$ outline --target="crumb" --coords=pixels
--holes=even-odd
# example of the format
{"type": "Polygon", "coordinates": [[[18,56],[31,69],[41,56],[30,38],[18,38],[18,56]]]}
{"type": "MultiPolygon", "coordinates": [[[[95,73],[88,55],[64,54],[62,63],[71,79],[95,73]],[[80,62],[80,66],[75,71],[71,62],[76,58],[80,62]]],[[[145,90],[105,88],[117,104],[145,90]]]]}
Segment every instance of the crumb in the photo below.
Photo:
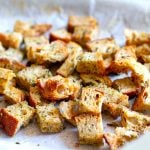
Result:
{"type": "Polygon", "coordinates": [[[20,144],[20,142],[16,142],[15,144],[20,144]]]}

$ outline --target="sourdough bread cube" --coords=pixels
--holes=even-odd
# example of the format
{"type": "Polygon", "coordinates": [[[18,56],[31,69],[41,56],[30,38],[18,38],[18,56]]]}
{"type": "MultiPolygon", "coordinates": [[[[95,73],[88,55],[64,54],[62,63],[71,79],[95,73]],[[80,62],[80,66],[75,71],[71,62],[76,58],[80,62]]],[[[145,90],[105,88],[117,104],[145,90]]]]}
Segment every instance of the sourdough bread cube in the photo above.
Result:
{"type": "Polygon", "coordinates": [[[80,80],[77,80],[75,77],[71,76],[67,78],[62,77],[58,75],[56,76],[54,76],[44,81],[40,80],[39,79],[38,85],[40,89],[40,91],[43,97],[48,100],[51,101],[58,101],[64,99],[69,99],[67,98],[73,99],[77,98],[79,96],[81,87],[80,80]]]}
{"type": "Polygon", "coordinates": [[[102,74],[102,76],[105,72],[105,68],[102,56],[100,52],[92,52],[94,53],[88,52],[86,52],[82,54],[79,58],[76,69],[79,73],[95,74],[102,74]]]}
{"type": "Polygon", "coordinates": [[[72,100],[70,100],[66,102],[64,101],[60,102],[59,107],[60,112],[63,117],[64,118],[70,123],[75,126],[76,126],[75,117],[76,115],[77,117],[78,113],[77,102],[72,100]]]}
{"type": "Polygon", "coordinates": [[[111,87],[112,83],[111,78],[110,80],[109,76],[102,76],[94,74],[80,74],[80,76],[82,80],[85,85],[89,85],[98,86],[99,83],[101,83],[105,84],[109,87],[111,87]]]}
{"type": "Polygon", "coordinates": [[[44,99],[42,97],[40,93],[39,88],[38,86],[33,86],[35,87],[30,87],[29,96],[29,103],[32,107],[36,107],[38,105],[42,105],[44,103],[44,99]]]}
{"type": "Polygon", "coordinates": [[[58,41],[51,42],[50,44],[46,45],[40,50],[35,53],[35,57],[36,63],[40,64],[51,63],[60,62],[64,60],[65,60],[68,55],[68,51],[67,48],[66,43],[65,43],[62,41],[56,40],[58,41]]]}
{"type": "Polygon", "coordinates": [[[51,71],[50,73],[49,69],[44,68],[43,66],[33,65],[34,66],[26,67],[26,68],[22,70],[17,73],[17,79],[19,86],[20,86],[26,89],[27,90],[29,90],[30,86],[34,86],[37,82],[38,79],[43,78],[47,78],[51,77],[51,71]]]}
{"type": "Polygon", "coordinates": [[[11,86],[11,87],[6,88],[3,94],[4,94],[5,98],[6,101],[11,104],[15,104],[20,102],[24,100],[25,98],[25,93],[21,90],[17,88],[11,86]]]}
{"type": "Polygon", "coordinates": [[[75,117],[75,119],[77,126],[79,138],[79,143],[82,144],[100,144],[102,143],[103,135],[103,130],[102,119],[101,114],[99,115],[86,114],[82,114],[80,115],[75,117]]]}
{"type": "Polygon", "coordinates": [[[42,131],[40,132],[47,133],[54,133],[59,132],[63,130],[63,121],[58,108],[55,107],[53,103],[51,103],[46,105],[40,106],[36,106],[37,121],[40,129],[42,131]]]}
{"type": "Polygon", "coordinates": [[[69,42],[67,45],[68,50],[69,54],[68,58],[66,59],[64,63],[59,67],[61,68],[58,68],[57,73],[58,74],[62,75],[62,76],[66,77],[72,74],[75,69],[77,64],[78,58],[82,53],[83,51],[82,52],[82,47],[74,42],[69,42]]]}
{"type": "Polygon", "coordinates": [[[12,136],[16,134],[22,126],[24,127],[28,125],[29,121],[33,118],[35,111],[33,108],[28,105],[26,101],[24,101],[13,105],[11,105],[5,108],[2,108],[1,113],[2,117],[1,119],[1,123],[7,135],[12,136]]]}
{"type": "Polygon", "coordinates": [[[17,32],[13,32],[11,33],[0,33],[0,40],[4,47],[8,48],[9,47],[15,48],[19,48],[23,40],[23,38],[22,34],[21,34],[17,32]]]}
{"type": "Polygon", "coordinates": [[[147,43],[150,43],[150,34],[145,32],[139,32],[135,30],[129,29],[125,29],[126,43],[126,45],[139,45],[147,43]]]}
{"type": "Polygon", "coordinates": [[[101,112],[102,105],[103,101],[103,93],[94,88],[90,87],[83,87],[82,90],[81,97],[79,101],[79,112],[82,113],[87,113],[100,114],[101,112]]]}
{"type": "Polygon", "coordinates": [[[16,77],[16,76],[13,72],[13,71],[8,69],[0,68],[0,84],[1,82],[0,87],[0,94],[3,94],[5,90],[6,89],[10,86],[15,84],[14,81],[14,77],[16,77]]]}
{"type": "Polygon", "coordinates": [[[70,33],[65,29],[62,28],[62,29],[55,30],[50,33],[50,41],[61,40],[65,42],[67,42],[71,41],[72,38],[71,33],[70,33]]]}
{"type": "Polygon", "coordinates": [[[130,77],[125,77],[127,78],[118,79],[114,80],[112,86],[114,88],[120,92],[124,94],[127,94],[129,96],[134,96],[138,94],[138,91],[139,89],[135,84],[130,77]]]}
{"type": "Polygon", "coordinates": [[[98,29],[97,27],[89,26],[82,25],[80,26],[76,26],[74,29],[74,31],[72,37],[73,41],[75,41],[83,46],[85,46],[87,42],[89,42],[93,40],[95,40],[96,36],[97,38],[98,33],[98,29]]]}
{"type": "Polygon", "coordinates": [[[97,52],[97,51],[102,53],[103,57],[106,57],[111,56],[116,53],[116,52],[119,48],[115,42],[116,41],[112,38],[104,38],[106,39],[95,40],[87,43],[86,46],[88,50],[93,52],[97,52]]]}
{"type": "Polygon", "coordinates": [[[17,32],[21,33],[24,37],[31,37],[43,35],[45,33],[51,28],[51,25],[49,24],[33,24],[28,22],[24,22],[19,20],[17,20],[14,26],[14,31],[17,32]]]}
{"type": "Polygon", "coordinates": [[[89,26],[94,26],[94,27],[98,26],[98,21],[94,18],[91,16],[69,16],[68,25],[68,30],[72,32],[73,32],[75,27],[78,26],[84,25],[89,26]]]}

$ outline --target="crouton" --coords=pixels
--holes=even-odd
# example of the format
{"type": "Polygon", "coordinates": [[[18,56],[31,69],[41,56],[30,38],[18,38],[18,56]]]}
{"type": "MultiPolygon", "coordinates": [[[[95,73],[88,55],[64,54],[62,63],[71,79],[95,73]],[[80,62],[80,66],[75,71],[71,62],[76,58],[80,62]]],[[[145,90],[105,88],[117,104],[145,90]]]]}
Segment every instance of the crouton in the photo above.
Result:
{"type": "Polygon", "coordinates": [[[75,117],[76,115],[77,117],[78,113],[77,102],[72,100],[70,100],[66,102],[64,101],[60,102],[59,107],[60,112],[63,117],[70,123],[75,126],[76,126],[75,117]]]}
{"type": "Polygon", "coordinates": [[[19,32],[19,33],[23,34],[24,37],[31,37],[43,35],[45,33],[51,28],[51,25],[49,24],[33,24],[26,22],[24,22],[19,20],[17,21],[16,22],[14,26],[14,30],[15,32],[19,32]]]}
{"type": "Polygon", "coordinates": [[[63,75],[62,76],[66,77],[72,74],[72,73],[76,67],[78,59],[78,57],[82,54],[82,50],[81,46],[73,42],[69,42],[67,46],[68,48],[69,55],[67,59],[65,61],[60,67],[59,69],[58,67],[57,74],[63,75]]]}
{"type": "Polygon", "coordinates": [[[73,99],[77,98],[79,96],[81,87],[80,81],[71,76],[67,78],[62,77],[58,75],[56,76],[54,76],[43,82],[44,81],[40,80],[38,81],[38,85],[40,89],[40,91],[43,97],[48,100],[51,101],[58,101],[64,99],[69,99],[67,98],[73,99]]]}
{"type": "Polygon", "coordinates": [[[86,114],[82,114],[80,115],[75,117],[75,119],[77,126],[79,138],[79,143],[82,144],[100,144],[102,143],[103,135],[103,127],[101,114],[99,115],[86,114]]]}
{"type": "Polygon", "coordinates": [[[150,122],[150,117],[134,111],[132,111],[124,107],[122,107],[121,114],[121,125],[124,127],[133,131],[138,131],[136,132],[142,133],[147,126],[149,126],[150,122]]]}
{"type": "Polygon", "coordinates": [[[4,94],[5,98],[6,101],[11,104],[15,104],[20,102],[24,100],[25,98],[25,93],[21,90],[17,88],[11,86],[11,87],[6,88],[3,94],[4,94]]]}
{"type": "Polygon", "coordinates": [[[0,94],[3,94],[6,88],[7,89],[9,86],[14,85],[14,77],[16,76],[13,72],[13,71],[8,69],[0,68],[0,84],[1,82],[0,87],[0,94]]]}
{"type": "Polygon", "coordinates": [[[27,90],[29,90],[30,86],[33,86],[38,82],[36,81],[40,78],[47,78],[51,76],[51,71],[50,73],[49,69],[47,69],[42,66],[32,65],[34,66],[26,67],[26,68],[22,70],[17,73],[17,79],[19,86],[20,86],[26,89],[27,90]]]}
{"type": "Polygon", "coordinates": [[[56,40],[58,41],[55,41],[47,45],[46,45],[41,49],[33,53],[35,57],[36,63],[39,64],[51,63],[60,62],[64,60],[68,55],[68,52],[66,44],[62,41],[56,40]]]}
{"type": "Polygon", "coordinates": [[[82,80],[85,85],[91,85],[98,86],[99,82],[100,83],[106,84],[109,88],[112,84],[112,82],[110,78],[108,77],[110,76],[104,76],[92,74],[80,74],[80,76],[82,80]]]}
{"type": "Polygon", "coordinates": [[[73,41],[74,41],[82,45],[83,46],[85,46],[87,42],[89,42],[95,40],[96,36],[97,38],[98,32],[98,28],[96,27],[91,26],[87,26],[81,25],[83,26],[76,26],[74,29],[74,33],[73,31],[72,37],[73,41]]]}
{"type": "Polygon", "coordinates": [[[101,109],[103,101],[103,93],[99,91],[94,88],[90,87],[83,87],[82,90],[81,96],[79,102],[79,112],[82,113],[88,113],[99,114],[101,113],[101,109]]]}
{"type": "Polygon", "coordinates": [[[90,53],[91,52],[86,52],[84,53],[79,57],[76,69],[79,73],[95,74],[99,74],[104,75],[105,71],[105,69],[103,60],[102,56],[100,52],[96,52],[90,53]]]}
{"type": "Polygon", "coordinates": [[[28,100],[30,105],[33,107],[36,107],[38,105],[42,105],[45,101],[42,97],[39,90],[38,86],[33,86],[35,87],[30,87],[29,96],[29,100],[28,100]]]}
{"type": "Polygon", "coordinates": [[[46,104],[42,106],[36,106],[37,122],[39,127],[41,131],[41,132],[46,133],[54,133],[59,132],[63,130],[63,121],[58,108],[55,107],[54,104],[51,103],[46,105],[46,104]]]}
{"type": "Polygon", "coordinates": [[[123,105],[124,106],[129,107],[129,105],[128,96],[123,94],[116,90],[112,88],[108,87],[105,85],[101,83],[96,87],[95,88],[100,91],[104,94],[104,98],[103,100],[104,104],[106,102],[114,103],[119,105],[123,105]]]}
{"type": "Polygon", "coordinates": [[[70,33],[65,29],[57,29],[59,30],[55,30],[50,33],[50,41],[61,40],[65,42],[67,42],[71,41],[72,35],[71,37],[71,33],[70,33]]]}
{"type": "Polygon", "coordinates": [[[29,121],[33,118],[34,114],[34,112],[35,112],[33,108],[28,105],[26,101],[24,101],[13,105],[11,105],[5,108],[2,108],[1,112],[2,114],[1,123],[6,133],[10,136],[11,136],[15,135],[22,126],[24,127],[28,125],[29,121]]]}
{"type": "Polygon", "coordinates": [[[19,48],[23,40],[22,34],[15,32],[11,32],[13,33],[0,33],[0,41],[4,47],[8,48],[9,47],[15,48],[19,48]]]}
{"type": "Polygon", "coordinates": [[[104,38],[106,39],[95,40],[87,43],[86,46],[88,50],[93,52],[97,52],[97,51],[102,53],[103,57],[106,57],[111,56],[116,53],[116,52],[119,48],[116,44],[114,39],[112,38],[104,38]]]}
{"type": "Polygon", "coordinates": [[[116,150],[122,145],[126,142],[130,141],[138,137],[138,133],[134,131],[126,129],[126,128],[121,127],[117,127],[115,130],[115,134],[113,133],[106,133],[104,134],[104,138],[107,144],[109,145],[110,149],[111,150],[116,150]]]}
{"type": "Polygon", "coordinates": [[[139,45],[147,43],[150,43],[150,34],[145,32],[140,32],[133,30],[129,29],[125,29],[126,43],[126,45],[139,45]]]}
{"type": "Polygon", "coordinates": [[[136,111],[140,111],[149,110],[150,108],[150,87],[149,86],[147,87],[143,87],[140,92],[136,99],[135,100],[132,106],[132,110],[136,111]]]}
{"type": "Polygon", "coordinates": [[[129,96],[134,96],[138,94],[139,88],[140,87],[137,87],[130,77],[125,77],[127,78],[118,79],[114,80],[112,86],[114,88],[120,92],[124,94],[127,94],[129,96]]]}
{"type": "Polygon", "coordinates": [[[91,16],[70,16],[68,22],[68,30],[72,32],[73,32],[75,27],[78,26],[84,25],[89,26],[97,27],[98,25],[98,21],[94,18],[91,16]]]}

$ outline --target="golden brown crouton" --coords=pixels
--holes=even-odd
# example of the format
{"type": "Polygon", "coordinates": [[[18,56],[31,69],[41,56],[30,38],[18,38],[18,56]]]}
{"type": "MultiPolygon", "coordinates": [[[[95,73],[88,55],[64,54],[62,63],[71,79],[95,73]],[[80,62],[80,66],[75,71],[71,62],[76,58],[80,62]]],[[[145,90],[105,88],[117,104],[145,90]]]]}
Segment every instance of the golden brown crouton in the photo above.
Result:
{"type": "Polygon", "coordinates": [[[114,88],[120,92],[124,94],[127,94],[129,96],[134,96],[138,94],[139,89],[135,84],[130,77],[125,77],[127,78],[118,79],[114,80],[112,86],[114,88]]]}
{"type": "Polygon", "coordinates": [[[50,41],[61,40],[65,42],[67,42],[71,41],[72,38],[71,33],[70,33],[65,29],[57,29],[59,30],[55,30],[50,33],[50,41]]]}
{"type": "Polygon", "coordinates": [[[149,110],[150,108],[150,87],[149,86],[147,87],[143,87],[139,94],[135,100],[133,104],[132,109],[135,111],[140,111],[149,110]]]}
{"type": "Polygon", "coordinates": [[[7,89],[10,85],[11,87],[14,83],[13,78],[17,75],[14,74],[12,70],[1,68],[0,69],[0,94],[3,94],[6,88],[7,89]]]}
{"type": "Polygon", "coordinates": [[[13,136],[23,125],[24,127],[28,125],[29,121],[33,118],[34,112],[35,112],[33,108],[28,105],[26,101],[23,101],[23,102],[8,106],[9,107],[3,108],[2,108],[1,112],[2,114],[1,123],[5,131],[9,136],[13,136]]]}
{"type": "Polygon", "coordinates": [[[92,87],[83,87],[82,90],[81,96],[79,102],[79,113],[86,113],[99,114],[101,113],[101,109],[103,101],[103,93],[99,91],[92,87]]]}
{"type": "Polygon", "coordinates": [[[110,78],[108,77],[110,76],[104,76],[93,74],[80,74],[80,76],[84,84],[89,85],[99,86],[97,85],[100,83],[106,84],[109,88],[112,84],[112,82],[110,78]]]}
{"type": "Polygon", "coordinates": [[[5,99],[8,103],[13,104],[19,103],[20,102],[24,100],[25,98],[25,93],[21,90],[17,88],[11,86],[11,87],[6,88],[4,92],[3,93],[5,97],[5,99]]]}
{"type": "Polygon", "coordinates": [[[78,113],[77,102],[72,100],[70,100],[66,102],[64,101],[60,102],[59,107],[60,112],[63,117],[70,123],[75,126],[76,126],[75,117],[76,115],[77,117],[78,113]]]}
{"type": "Polygon", "coordinates": [[[69,55],[67,59],[65,61],[60,67],[57,71],[57,74],[59,74],[65,77],[67,77],[67,76],[72,74],[72,73],[76,67],[78,59],[78,58],[82,53],[82,47],[79,45],[73,42],[69,42],[67,46],[68,48],[69,55]]]}
{"type": "Polygon", "coordinates": [[[29,37],[38,36],[42,35],[48,31],[51,27],[51,25],[49,24],[32,24],[18,20],[18,22],[17,20],[14,26],[14,30],[15,32],[19,32],[20,33],[24,35],[22,36],[29,37]]]}
{"type": "Polygon", "coordinates": [[[9,47],[15,48],[19,48],[23,40],[22,34],[15,32],[11,32],[13,33],[0,33],[0,41],[4,47],[8,48],[9,47]]]}
{"type": "Polygon", "coordinates": [[[27,90],[29,90],[30,86],[34,86],[37,82],[38,79],[43,78],[47,78],[51,76],[51,71],[50,73],[49,69],[47,69],[42,66],[32,65],[34,66],[26,67],[26,68],[22,70],[17,73],[17,79],[19,86],[20,86],[26,89],[27,90]]]}
{"type": "Polygon", "coordinates": [[[88,50],[93,52],[97,52],[97,51],[102,53],[103,57],[106,57],[111,56],[116,53],[116,52],[119,48],[116,44],[114,39],[112,38],[104,38],[106,39],[95,40],[87,43],[86,46],[88,50]]]}
{"type": "Polygon", "coordinates": [[[36,106],[37,121],[40,129],[42,131],[40,132],[47,133],[54,133],[59,132],[63,130],[63,121],[58,108],[55,107],[53,103],[49,103],[51,104],[46,104],[42,106],[36,106]]]}
{"type": "Polygon", "coordinates": [[[126,41],[126,45],[140,45],[146,43],[150,43],[150,34],[149,33],[134,31],[136,30],[126,29],[125,31],[126,41]]]}
{"type": "Polygon", "coordinates": [[[88,52],[83,53],[81,56],[80,56],[78,61],[76,70],[80,73],[95,74],[102,74],[102,76],[105,72],[105,69],[103,60],[102,56],[100,52],[92,52],[94,53],[88,52]]]}
{"type": "Polygon", "coordinates": [[[39,64],[51,63],[60,62],[64,60],[68,55],[68,50],[66,44],[62,41],[56,40],[58,41],[55,41],[51,43],[46,45],[41,49],[38,49],[40,50],[34,52],[33,54],[35,58],[36,63],[39,64]]]}
{"type": "Polygon", "coordinates": [[[87,42],[89,42],[93,40],[95,40],[96,36],[97,38],[98,33],[98,29],[97,27],[89,26],[81,25],[83,26],[76,26],[74,29],[74,31],[72,37],[73,41],[74,41],[82,45],[83,46],[85,46],[87,42]]]}
{"type": "Polygon", "coordinates": [[[41,93],[44,98],[50,101],[56,101],[64,99],[69,99],[67,98],[73,99],[77,98],[79,95],[81,87],[80,83],[81,82],[73,77],[71,77],[65,78],[58,75],[56,76],[54,76],[45,81],[39,80],[38,83],[40,90],[41,93]]]}
{"type": "Polygon", "coordinates": [[[133,131],[138,131],[136,132],[142,133],[147,126],[149,126],[150,122],[150,117],[134,111],[132,111],[124,107],[122,107],[121,114],[121,125],[126,128],[133,131]]]}
{"type": "Polygon", "coordinates": [[[82,144],[100,144],[102,143],[103,135],[103,127],[101,114],[97,115],[87,114],[82,114],[80,115],[75,117],[75,119],[77,126],[79,138],[79,143],[82,144]]]}
{"type": "Polygon", "coordinates": [[[98,25],[98,21],[94,18],[91,16],[70,16],[68,22],[68,30],[72,32],[73,32],[75,27],[78,26],[84,25],[89,26],[97,27],[98,25]]]}

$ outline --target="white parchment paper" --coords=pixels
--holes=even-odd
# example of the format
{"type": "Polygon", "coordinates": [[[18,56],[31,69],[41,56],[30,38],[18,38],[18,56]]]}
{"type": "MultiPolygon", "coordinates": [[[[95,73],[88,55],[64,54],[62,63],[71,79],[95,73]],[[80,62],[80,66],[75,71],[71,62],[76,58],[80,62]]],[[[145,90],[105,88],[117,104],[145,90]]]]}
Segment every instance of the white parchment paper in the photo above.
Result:
{"type": "MultiPolygon", "coordinates": [[[[116,38],[118,44],[122,45],[125,39],[124,38],[123,31],[125,27],[131,28],[144,31],[150,32],[150,1],[146,0],[0,0],[0,32],[5,31],[11,31],[16,20],[20,19],[21,20],[34,22],[38,23],[39,22],[51,23],[53,25],[53,29],[66,26],[67,21],[69,15],[91,15],[95,17],[99,20],[100,26],[100,38],[112,36],[116,38]]],[[[76,129],[72,126],[68,124],[66,125],[66,129],[60,133],[56,134],[41,134],[36,124],[34,122],[25,128],[20,130],[14,137],[10,137],[6,136],[2,130],[0,130],[0,150],[26,150],[30,149],[45,150],[73,149],[86,150],[108,149],[108,147],[104,145],[103,147],[91,146],[83,145],[85,146],[78,146],[76,143],[78,142],[76,129]],[[16,144],[17,141],[21,144],[16,144]]],[[[146,134],[139,139],[129,143],[120,149],[131,150],[135,149],[138,150],[142,150],[140,149],[148,150],[150,146],[150,134],[146,134]]],[[[108,131],[110,130],[106,124],[112,120],[106,115],[104,123],[104,131],[108,131]]],[[[1,99],[1,107],[4,105],[1,99]]]]}

